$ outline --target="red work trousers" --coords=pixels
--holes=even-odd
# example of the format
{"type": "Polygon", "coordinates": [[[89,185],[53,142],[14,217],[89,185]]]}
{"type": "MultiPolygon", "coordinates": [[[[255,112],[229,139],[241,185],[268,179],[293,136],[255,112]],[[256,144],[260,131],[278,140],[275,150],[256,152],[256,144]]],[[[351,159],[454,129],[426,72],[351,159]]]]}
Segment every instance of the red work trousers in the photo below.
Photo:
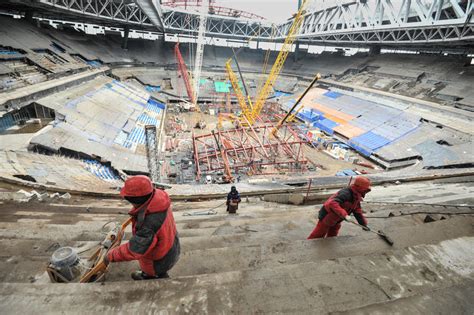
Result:
{"type": "Polygon", "coordinates": [[[323,238],[328,237],[332,237],[337,236],[339,231],[341,227],[341,226],[340,222],[333,226],[329,226],[325,224],[322,220],[319,220],[316,226],[307,239],[323,238]]]}

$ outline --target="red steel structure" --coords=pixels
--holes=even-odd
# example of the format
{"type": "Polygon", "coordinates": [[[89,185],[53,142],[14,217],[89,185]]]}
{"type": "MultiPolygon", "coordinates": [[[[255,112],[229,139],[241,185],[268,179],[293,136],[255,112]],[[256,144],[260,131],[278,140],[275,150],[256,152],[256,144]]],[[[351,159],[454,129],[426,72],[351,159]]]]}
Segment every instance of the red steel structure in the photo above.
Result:
{"type": "Polygon", "coordinates": [[[186,65],[180,51],[179,46],[179,42],[175,44],[174,50],[175,56],[177,61],[179,74],[180,74],[184,82],[187,94],[191,103],[195,104],[194,94],[186,65]]]}
{"type": "Polygon", "coordinates": [[[233,173],[232,177],[242,174],[252,175],[289,173],[306,171],[308,161],[304,156],[303,146],[307,143],[300,138],[296,130],[291,125],[286,125],[279,130],[278,138],[270,135],[274,127],[273,123],[264,125],[243,127],[229,130],[218,130],[212,134],[198,135],[193,134],[193,147],[196,171],[196,180],[199,181],[203,175],[209,175],[221,172],[227,175],[229,170],[233,173]]]}

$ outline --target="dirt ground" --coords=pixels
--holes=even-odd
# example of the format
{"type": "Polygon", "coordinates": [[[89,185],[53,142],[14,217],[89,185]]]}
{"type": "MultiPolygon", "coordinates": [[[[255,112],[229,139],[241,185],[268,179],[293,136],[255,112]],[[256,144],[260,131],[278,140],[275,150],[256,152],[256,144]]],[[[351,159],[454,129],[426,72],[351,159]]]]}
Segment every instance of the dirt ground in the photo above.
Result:
{"type": "MultiPolygon", "coordinates": [[[[353,164],[353,163],[342,160],[337,160],[331,157],[325,153],[309,146],[305,146],[304,152],[306,158],[316,164],[322,165],[324,168],[317,171],[317,176],[331,176],[335,175],[339,171],[345,169],[351,169],[361,171],[365,171],[368,173],[376,173],[381,171],[353,164]]],[[[369,161],[361,156],[358,157],[361,161],[373,164],[369,161]]]]}
{"type": "MultiPolygon", "coordinates": [[[[369,173],[376,173],[381,171],[353,164],[353,163],[341,160],[336,160],[325,153],[308,145],[304,147],[304,152],[305,156],[313,166],[320,165],[323,167],[319,168],[317,172],[310,172],[310,176],[333,176],[339,171],[345,169],[351,169],[369,173]]],[[[191,138],[193,132],[197,135],[208,134],[217,129],[217,116],[213,116],[208,114],[196,112],[186,112],[184,113],[179,113],[179,119],[183,120],[191,132],[185,134],[191,138]],[[196,128],[193,128],[199,120],[205,121],[206,127],[202,129],[196,128]]],[[[373,164],[370,161],[359,155],[359,160],[373,164]]],[[[169,118],[174,118],[177,114],[172,114],[169,118]]],[[[307,176],[309,172],[305,172],[305,176],[307,176]]],[[[182,138],[183,134],[179,136],[182,138]]]]}

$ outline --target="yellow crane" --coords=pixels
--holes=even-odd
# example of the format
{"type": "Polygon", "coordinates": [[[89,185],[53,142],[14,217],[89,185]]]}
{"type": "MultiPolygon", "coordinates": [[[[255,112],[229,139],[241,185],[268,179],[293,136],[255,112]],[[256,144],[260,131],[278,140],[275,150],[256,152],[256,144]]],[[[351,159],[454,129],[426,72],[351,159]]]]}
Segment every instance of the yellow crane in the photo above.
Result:
{"type": "MultiPolygon", "coordinates": [[[[309,0],[303,0],[301,5],[297,13],[294,17],[293,23],[290,27],[287,35],[280,51],[266,81],[261,88],[253,105],[249,95],[246,100],[241,89],[240,88],[237,77],[233,71],[231,66],[232,58],[228,59],[226,63],[226,68],[228,77],[235,92],[240,106],[242,110],[242,113],[245,117],[244,123],[254,124],[258,117],[264,105],[266,100],[271,92],[274,84],[286,60],[294,41],[296,40],[295,35],[301,26],[306,5],[309,0]]],[[[269,57],[268,51],[266,58],[269,57]]]]}
{"type": "Polygon", "coordinates": [[[292,46],[296,39],[295,36],[301,26],[304,18],[303,17],[308,0],[303,0],[301,5],[295,17],[286,37],[282,47],[279,53],[267,79],[265,83],[257,96],[255,101],[253,105],[253,109],[251,114],[248,118],[249,123],[253,125],[260,113],[266,101],[279,74],[283,67],[292,46]]]}
{"type": "MultiPolygon", "coordinates": [[[[308,0],[303,0],[303,1],[299,9],[289,30],[281,49],[266,81],[261,88],[259,93],[256,98],[256,100],[253,105],[249,95],[247,95],[247,101],[239,85],[239,82],[236,75],[233,71],[231,66],[232,58],[228,59],[226,63],[226,69],[228,78],[237,97],[238,102],[242,110],[242,113],[245,117],[241,123],[247,124],[247,122],[252,125],[255,123],[264,105],[281,70],[293,44],[296,39],[294,36],[300,28],[303,21],[303,17],[308,0]]],[[[266,72],[266,65],[268,62],[269,53],[268,50],[265,59],[264,72],[266,72]]]]}
{"type": "Polygon", "coordinates": [[[239,104],[242,110],[242,115],[243,115],[248,118],[251,117],[252,113],[252,105],[250,99],[248,99],[249,103],[247,106],[247,102],[244,95],[243,94],[242,90],[240,88],[238,79],[232,68],[231,64],[232,62],[232,58],[231,58],[227,60],[226,65],[226,69],[228,78],[236,95],[239,104]]]}

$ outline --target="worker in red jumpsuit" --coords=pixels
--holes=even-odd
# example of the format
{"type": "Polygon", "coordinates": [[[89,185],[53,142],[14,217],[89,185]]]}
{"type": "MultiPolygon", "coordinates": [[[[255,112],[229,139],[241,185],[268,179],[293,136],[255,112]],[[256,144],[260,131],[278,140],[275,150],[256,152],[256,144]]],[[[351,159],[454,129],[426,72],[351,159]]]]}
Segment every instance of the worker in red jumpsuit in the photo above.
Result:
{"type": "Polygon", "coordinates": [[[180,250],[180,244],[168,194],[164,191],[159,189],[155,189],[150,179],[142,175],[127,178],[124,185],[119,194],[125,199],[130,202],[133,206],[129,213],[132,217],[132,229],[133,235],[129,241],[109,251],[105,260],[106,264],[125,261],[138,260],[141,270],[132,273],[133,280],[143,280],[163,278],[168,278],[168,271],[175,265],[179,258],[180,250]]]}
{"type": "Polygon", "coordinates": [[[331,237],[337,236],[343,220],[347,221],[351,221],[350,215],[353,214],[359,224],[365,227],[367,226],[367,221],[362,212],[360,203],[367,193],[371,191],[371,183],[369,179],[359,175],[350,186],[342,189],[333,195],[324,203],[319,212],[318,220],[319,220],[316,226],[307,239],[331,237]]]}

